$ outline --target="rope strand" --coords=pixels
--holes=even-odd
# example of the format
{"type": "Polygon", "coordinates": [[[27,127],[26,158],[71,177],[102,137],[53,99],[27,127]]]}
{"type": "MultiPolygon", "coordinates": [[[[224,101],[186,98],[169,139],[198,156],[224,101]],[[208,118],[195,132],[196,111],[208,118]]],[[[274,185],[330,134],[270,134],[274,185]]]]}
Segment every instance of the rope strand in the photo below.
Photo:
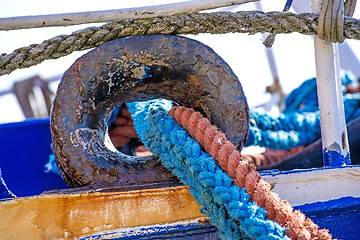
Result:
{"type": "MultiPolygon", "coordinates": [[[[234,13],[228,12],[186,14],[174,16],[122,21],[106,24],[100,27],[92,27],[77,31],[69,35],[63,35],[55,37],[38,44],[34,44],[27,47],[20,48],[9,54],[0,54],[0,75],[8,74],[19,68],[26,68],[38,64],[47,59],[54,59],[71,54],[72,52],[90,49],[112,40],[124,37],[133,36],[159,34],[188,34],[211,33],[215,34],[232,33],[236,32],[253,34],[266,32],[278,34],[296,32],[309,35],[317,35],[317,27],[318,15],[309,13],[297,14],[286,12],[272,12],[266,13],[259,11],[246,11],[234,13]]],[[[360,21],[352,18],[345,18],[344,23],[344,37],[354,39],[360,39],[360,21]]]]}

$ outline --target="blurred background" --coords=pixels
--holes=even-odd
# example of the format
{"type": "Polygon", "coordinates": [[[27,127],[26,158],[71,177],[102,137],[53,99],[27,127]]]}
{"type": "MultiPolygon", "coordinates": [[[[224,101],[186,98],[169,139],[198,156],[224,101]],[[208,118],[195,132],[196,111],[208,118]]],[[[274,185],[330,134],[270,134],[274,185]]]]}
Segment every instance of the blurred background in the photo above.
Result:
{"type": "MultiPolygon", "coordinates": [[[[270,101],[275,102],[279,99],[269,93],[276,77],[279,80],[282,90],[286,94],[301,84],[304,80],[315,77],[315,66],[313,42],[312,37],[293,33],[289,34],[277,35],[270,53],[262,43],[266,35],[260,34],[251,35],[245,34],[229,34],[217,35],[203,34],[186,36],[198,40],[214,49],[230,66],[238,77],[242,84],[250,107],[255,107],[270,101]],[[273,56],[276,70],[270,70],[269,55],[273,56]]],[[[20,106],[22,95],[26,94],[26,88],[35,85],[34,94],[51,98],[63,73],[70,67],[73,62],[87,51],[81,51],[56,60],[48,60],[38,65],[25,69],[19,69],[7,75],[0,76],[0,123],[4,123],[22,121],[29,117],[45,116],[48,112],[49,104],[40,97],[30,98],[30,105],[37,110],[32,113],[27,112],[26,106],[20,106]]],[[[7,17],[90,11],[126,8],[173,3],[182,1],[159,0],[147,1],[143,0],[123,1],[105,0],[101,1],[83,0],[76,1],[66,0],[59,2],[53,2],[42,0],[15,0],[9,1],[1,0],[0,18],[7,17]]],[[[0,31],[0,53],[10,53],[16,49],[35,43],[40,43],[45,40],[63,34],[69,34],[84,27],[104,25],[100,23],[66,27],[55,27],[35,29],[4,31],[0,31]]],[[[343,69],[351,70],[359,79],[360,75],[359,59],[360,55],[360,41],[352,40],[348,40],[340,46],[343,69]]],[[[270,0],[259,3],[250,3],[218,9],[216,11],[240,11],[260,9],[264,11],[282,11],[286,0],[270,0]]],[[[291,12],[310,12],[310,1],[294,0],[291,12]]],[[[360,11],[358,7],[354,14],[354,18],[360,18],[360,11]]],[[[276,108],[266,108],[276,112],[276,108]]]]}

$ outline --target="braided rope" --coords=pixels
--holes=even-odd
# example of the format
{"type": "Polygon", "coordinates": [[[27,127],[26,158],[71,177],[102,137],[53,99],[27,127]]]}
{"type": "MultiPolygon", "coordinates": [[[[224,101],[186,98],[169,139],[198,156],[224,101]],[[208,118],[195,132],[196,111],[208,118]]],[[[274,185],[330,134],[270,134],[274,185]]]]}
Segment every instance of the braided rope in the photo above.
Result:
{"type": "MultiPolygon", "coordinates": [[[[165,34],[188,34],[211,33],[217,34],[238,32],[251,34],[268,32],[278,34],[296,32],[309,35],[317,35],[317,27],[318,15],[309,13],[297,14],[286,12],[272,12],[266,13],[259,11],[246,11],[234,13],[228,12],[184,14],[175,16],[133,20],[129,20],[106,24],[100,27],[92,27],[77,31],[69,35],[63,35],[55,37],[38,44],[34,44],[27,47],[16,49],[13,53],[0,55],[0,75],[8,74],[19,68],[26,68],[38,64],[47,59],[54,59],[68,55],[73,52],[93,48],[102,44],[122,37],[140,35],[165,34]]],[[[360,39],[360,20],[349,18],[345,18],[344,23],[344,37],[354,39],[360,39]]]]}
{"type": "Polygon", "coordinates": [[[201,211],[210,217],[211,222],[219,228],[220,236],[224,239],[290,239],[284,233],[284,228],[278,224],[266,218],[266,211],[250,200],[250,196],[242,189],[235,185],[231,178],[217,166],[212,158],[206,153],[200,150],[200,146],[195,140],[191,138],[185,130],[178,126],[174,120],[166,113],[169,108],[168,101],[149,101],[129,104],[129,110],[131,113],[139,136],[149,150],[160,158],[165,167],[169,169],[185,184],[190,186],[190,192],[203,207],[201,211]]]}
{"type": "MultiPolygon", "coordinates": [[[[305,81],[297,88],[295,89],[286,97],[285,102],[286,107],[283,111],[285,114],[295,112],[315,112],[319,111],[318,102],[316,78],[312,78],[305,81]]],[[[347,87],[345,86],[350,85],[357,84],[357,80],[355,76],[350,72],[346,71],[340,71],[342,85],[343,91],[343,95],[345,114],[346,121],[348,122],[356,118],[356,116],[359,116],[359,111],[360,98],[359,93],[350,94],[346,94],[347,87]]]]}
{"type": "Polygon", "coordinates": [[[253,109],[250,112],[251,124],[249,131],[248,139],[246,143],[246,146],[256,145],[276,149],[287,149],[299,146],[307,145],[313,142],[320,137],[320,119],[318,111],[312,112],[306,112],[300,113],[294,112],[282,114],[278,117],[274,117],[265,113],[259,113],[253,109]]]}
{"type": "Polygon", "coordinates": [[[180,126],[185,128],[193,138],[195,138],[218,163],[222,170],[228,173],[230,176],[240,188],[245,188],[250,197],[260,206],[264,208],[268,213],[267,217],[272,220],[287,228],[285,233],[293,239],[331,239],[331,236],[326,229],[318,229],[318,226],[309,219],[305,217],[305,215],[299,211],[294,211],[287,201],[281,201],[277,194],[270,191],[271,187],[270,184],[262,180],[259,174],[255,171],[255,167],[242,159],[241,155],[233,144],[226,139],[225,135],[216,128],[210,124],[210,122],[199,113],[191,109],[183,107],[175,107],[169,112],[169,116],[173,116],[180,126]]]}
{"type": "MultiPolygon", "coordinates": [[[[282,114],[278,117],[274,117],[266,113],[261,113],[252,108],[250,111],[251,124],[247,141],[246,146],[256,145],[274,149],[287,149],[310,144],[321,137],[320,124],[320,117],[318,103],[316,79],[314,78],[305,81],[301,86],[292,91],[285,100],[286,106],[282,114]]],[[[360,117],[360,93],[348,94],[343,95],[345,114],[345,119],[347,123],[359,117],[360,117]]],[[[345,94],[346,84],[354,84],[358,81],[350,72],[341,71],[341,79],[345,94]]]]}

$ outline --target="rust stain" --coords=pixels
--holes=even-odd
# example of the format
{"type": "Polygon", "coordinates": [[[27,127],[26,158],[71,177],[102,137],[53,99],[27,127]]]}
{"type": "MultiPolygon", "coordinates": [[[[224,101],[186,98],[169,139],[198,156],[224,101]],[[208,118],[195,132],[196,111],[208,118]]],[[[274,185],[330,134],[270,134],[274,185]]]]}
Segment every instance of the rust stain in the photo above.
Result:
{"type": "Polygon", "coordinates": [[[193,85],[197,88],[201,90],[202,92],[203,90],[203,88],[200,84],[197,78],[193,75],[189,75],[188,82],[193,85]]]}
{"type": "Polygon", "coordinates": [[[100,191],[83,191],[69,190],[69,193],[63,193],[48,194],[30,197],[14,199],[0,203],[0,231],[2,234],[1,239],[12,239],[17,238],[26,239],[77,239],[86,236],[97,234],[104,231],[113,231],[120,228],[178,222],[179,221],[186,221],[199,218],[203,221],[207,221],[199,211],[200,207],[194,198],[189,193],[188,187],[184,186],[166,188],[133,190],[129,191],[120,191],[113,187],[112,192],[100,191]]]}
{"type": "Polygon", "coordinates": [[[188,83],[188,89],[189,93],[193,93],[194,96],[198,96],[194,98],[192,102],[192,106],[196,109],[200,111],[201,110],[197,108],[201,108],[205,113],[203,104],[204,106],[203,100],[201,97],[203,93],[203,87],[199,82],[197,77],[193,75],[189,75],[187,79],[188,83]]]}
{"type": "Polygon", "coordinates": [[[342,147],[344,151],[346,147],[346,145],[345,132],[343,132],[341,136],[342,140],[342,147]]]}
{"type": "Polygon", "coordinates": [[[135,16],[140,15],[154,15],[154,12],[148,11],[144,11],[146,12],[135,12],[135,16]]]}

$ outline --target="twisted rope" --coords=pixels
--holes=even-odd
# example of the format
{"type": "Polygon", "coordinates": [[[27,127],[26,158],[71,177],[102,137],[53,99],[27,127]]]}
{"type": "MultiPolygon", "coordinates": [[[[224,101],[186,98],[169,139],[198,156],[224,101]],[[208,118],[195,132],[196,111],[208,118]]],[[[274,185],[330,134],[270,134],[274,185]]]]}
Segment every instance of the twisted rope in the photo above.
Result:
{"type": "Polygon", "coordinates": [[[190,186],[190,192],[203,207],[201,211],[210,217],[211,222],[219,228],[220,236],[224,239],[290,239],[284,233],[284,228],[278,224],[266,218],[266,211],[250,200],[250,196],[242,189],[235,185],[231,178],[217,166],[212,158],[206,153],[202,151],[199,144],[193,139],[188,134],[185,130],[178,126],[174,120],[166,113],[169,108],[168,101],[149,101],[129,104],[129,110],[132,114],[136,129],[141,139],[149,150],[160,158],[165,167],[169,169],[185,184],[190,186]]]}
{"type": "Polygon", "coordinates": [[[287,201],[281,201],[277,194],[270,191],[271,187],[270,184],[262,180],[259,174],[255,171],[255,167],[242,159],[241,155],[233,144],[226,139],[225,134],[221,132],[199,113],[191,109],[183,107],[173,107],[169,113],[169,115],[174,117],[178,124],[186,129],[192,137],[196,139],[199,143],[217,162],[221,169],[228,173],[230,176],[240,188],[245,188],[251,199],[266,210],[268,214],[267,217],[285,227],[286,227],[285,233],[292,239],[333,239],[326,229],[318,229],[318,226],[299,211],[294,211],[287,201]]]}
{"type": "MultiPolygon", "coordinates": [[[[275,40],[276,34],[272,33],[268,35],[266,39],[265,39],[263,43],[267,48],[271,48],[275,40]]],[[[284,7],[283,12],[288,12],[292,4],[293,0],[287,0],[284,7]]]]}
{"type": "Polygon", "coordinates": [[[287,150],[267,149],[262,153],[244,154],[242,154],[242,159],[247,162],[254,165],[258,170],[261,169],[268,169],[272,167],[274,165],[281,162],[288,157],[300,151],[305,147],[301,146],[300,147],[292,148],[287,150]]]}
{"type": "MultiPolygon", "coordinates": [[[[266,13],[259,11],[246,11],[234,13],[228,12],[186,14],[174,16],[122,21],[106,24],[100,27],[92,27],[77,31],[69,35],[63,35],[55,37],[38,44],[34,44],[27,47],[16,49],[13,53],[0,55],[0,75],[8,74],[19,68],[26,68],[38,64],[47,59],[54,59],[68,55],[73,52],[93,48],[102,44],[122,37],[140,35],[165,34],[188,34],[211,33],[215,34],[232,33],[236,32],[253,34],[266,32],[278,34],[296,32],[309,35],[317,35],[317,29],[318,15],[309,13],[297,14],[286,12],[272,12],[266,13]]],[[[354,39],[360,39],[360,21],[352,18],[345,18],[344,23],[344,37],[354,39]]]]}

